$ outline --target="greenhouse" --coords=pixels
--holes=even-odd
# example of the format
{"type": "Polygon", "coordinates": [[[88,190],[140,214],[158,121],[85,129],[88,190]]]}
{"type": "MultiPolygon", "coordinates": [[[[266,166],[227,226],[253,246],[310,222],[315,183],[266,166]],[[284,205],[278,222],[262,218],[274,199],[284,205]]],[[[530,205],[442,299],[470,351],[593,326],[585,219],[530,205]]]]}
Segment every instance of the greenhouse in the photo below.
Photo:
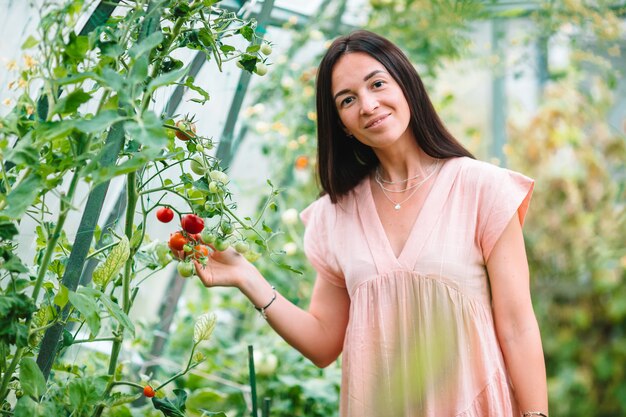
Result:
{"type": "Polygon", "coordinates": [[[626,416],[626,2],[579,0],[2,0],[0,54],[0,416],[429,417],[626,416]]]}

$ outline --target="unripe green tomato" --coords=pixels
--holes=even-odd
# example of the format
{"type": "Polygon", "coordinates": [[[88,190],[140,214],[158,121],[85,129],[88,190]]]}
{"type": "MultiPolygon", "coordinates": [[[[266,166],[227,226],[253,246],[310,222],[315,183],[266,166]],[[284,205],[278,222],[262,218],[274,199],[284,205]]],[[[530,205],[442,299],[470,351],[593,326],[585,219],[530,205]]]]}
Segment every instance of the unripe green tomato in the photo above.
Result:
{"type": "Polygon", "coordinates": [[[221,238],[217,238],[214,244],[215,249],[218,251],[225,251],[230,245],[230,243],[228,241],[228,240],[221,238]]]}
{"type": "Polygon", "coordinates": [[[209,177],[214,181],[220,182],[225,185],[228,181],[228,177],[224,172],[217,170],[213,170],[209,172],[209,177]]]}
{"type": "Polygon", "coordinates": [[[265,376],[270,375],[274,373],[277,367],[278,361],[277,357],[273,353],[265,354],[261,351],[255,352],[254,359],[255,369],[258,375],[265,376]]]}
{"type": "Polygon", "coordinates": [[[190,253],[193,249],[190,244],[185,244],[183,247],[183,251],[186,253],[190,253]]]}
{"type": "Polygon", "coordinates": [[[207,201],[204,206],[204,208],[207,212],[212,213],[214,213],[217,209],[217,205],[215,202],[211,201],[207,201]]]}
{"type": "Polygon", "coordinates": [[[21,398],[24,394],[23,390],[19,389],[15,391],[15,395],[17,399],[21,398]]]}
{"type": "Polygon", "coordinates": [[[260,52],[265,55],[267,56],[271,54],[272,53],[272,49],[271,45],[267,43],[263,43],[260,48],[260,52]]]}
{"type": "Polygon", "coordinates": [[[74,338],[73,335],[67,330],[65,328],[63,332],[62,345],[65,347],[71,346],[74,342],[74,338]]]}
{"type": "Polygon", "coordinates": [[[214,194],[216,194],[220,192],[221,190],[217,182],[215,181],[211,181],[208,187],[210,192],[214,194]]]}
{"type": "Polygon", "coordinates": [[[223,220],[220,224],[220,228],[222,232],[226,235],[230,234],[232,233],[234,228],[231,222],[227,220],[223,220]]]}
{"type": "Polygon", "coordinates": [[[204,175],[205,173],[204,162],[202,157],[200,156],[195,156],[190,162],[190,168],[195,174],[200,175],[204,175]]]}
{"type": "Polygon", "coordinates": [[[202,144],[196,144],[196,151],[199,152],[203,152],[205,148],[204,147],[202,144]]]}
{"type": "Polygon", "coordinates": [[[195,269],[194,265],[190,262],[180,262],[177,266],[177,270],[180,275],[185,278],[189,277],[193,275],[195,269]]]}
{"type": "Polygon", "coordinates": [[[264,76],[268,71],[267,67],[264,63],[260,62],[258,62],[255,67],[255,72],[260,76],[264,76]]]}
{"type": "Polygon", "coordinates": [[[249,249],[249,245],[247,242],[243,241],[239,240],[241,241],[237,241],[234,245],[235,250],[239,253],[241,254],[245,254],[249,249]]]}
{"type": "Polygon", "coordinates": [[[250,250],[249,251],[242,255],[250,262],[254,262],[258,260],[260,258],[260,254],[254,251],[250,250]]]}
{"type": "Polygon", "coordinates": [[[216,241],[217,237],[217,235],[213,233],[206,229],[201,232],[201,240],[206,244],[212,244],[216,241]]]}

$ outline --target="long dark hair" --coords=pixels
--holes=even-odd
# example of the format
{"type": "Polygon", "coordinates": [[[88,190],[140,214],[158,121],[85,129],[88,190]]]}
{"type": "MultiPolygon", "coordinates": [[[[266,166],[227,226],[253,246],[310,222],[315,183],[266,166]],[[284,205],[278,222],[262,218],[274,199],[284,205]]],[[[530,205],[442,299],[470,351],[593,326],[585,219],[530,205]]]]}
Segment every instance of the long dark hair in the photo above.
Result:
{"type": "Polygon", "coordinates": [[[404,53],[393,43],[381,36],[367,30],[358,30],[334,40],[321,61],[318,71],[316,87],[317,126],[318,144],[318,174],[322,190],[329,195],[333,203],[352,189],[367,175],[375,169],[379,162],[372,149],[353,138],[349,138],[343,128],[333,99],[331,89],[332,71],[338,59],[346,53],[361,52],[366,53],[381,63],[400,86],[409,105],[411,114],[410,126],[418,145],[427,154],[435,158],[446,158],[464,156],[475,158],[447,130],[437,114],[427,94],[419,75],[404,53]]]}

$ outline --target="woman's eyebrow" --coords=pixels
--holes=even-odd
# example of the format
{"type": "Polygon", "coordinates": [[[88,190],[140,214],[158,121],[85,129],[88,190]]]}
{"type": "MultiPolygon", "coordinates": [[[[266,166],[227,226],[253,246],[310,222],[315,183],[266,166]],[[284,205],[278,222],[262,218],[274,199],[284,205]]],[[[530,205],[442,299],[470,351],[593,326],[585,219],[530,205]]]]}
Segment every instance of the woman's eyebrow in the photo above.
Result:
{"type": "MultiPolygon", "coordinates": [[[[375,75],[379,73],[385,73],[385,71],[378,69],[380,70],[375,70],[366,75],[363,79],[363,81],[366,81],[371,78],[375,75]]],[[[348,93],[351,90],[347,89],[343,89],[334,95],[333,99],[336,100],[340,95],[348,93]]]]}

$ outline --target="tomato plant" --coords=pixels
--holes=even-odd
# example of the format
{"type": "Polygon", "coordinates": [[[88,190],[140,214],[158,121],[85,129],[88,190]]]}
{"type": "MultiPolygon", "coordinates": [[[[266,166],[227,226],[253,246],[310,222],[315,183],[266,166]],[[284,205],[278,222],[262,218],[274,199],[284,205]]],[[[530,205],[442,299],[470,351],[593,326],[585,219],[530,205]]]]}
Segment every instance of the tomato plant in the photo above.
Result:
{"type": "MultiPolygon", "coordinates": [[[[130,318],[136,295],[150,274],[165,268],[186,244],[201,259],[210,252],[199,243],[205,219],[226,217],[252,233],[258,250],[267,250],[268,234],[256,228],[257,220],[237,217],[235,196],[229,191],[228,178],[216,157],[207,152],[213,148],[213,140],[199,132],[192,117],[154,111],[159,92],[181,85],[194,93],[191,102],[210,106],[207,83],[200,83],[188,74],[189,66],[178,58],[182,49],[204,53],[219,70],[230,61],[245,60],[244,70],[252,73],[262,58],[259,50],[230,45],[259,44],[255,21],[242,19],[211,1],[191,2],[178,0],[122,2],[112,17],[95,12],[82,32],[76,32],[77,21],[93,11],[92,2],[70,0],[44,3],[39,28],[23,45],[29,59],[16,75],[24,89],[8,113],[0,119],[0,151],[3,166],[0,172],[0,253],[1,259],[0,334],[0,402],[8,415],[102,415],[107,408],[126,406],[133,400],[118,389],[122,384],[149,389],[135,382],[136,370],[119,363],[125,340],[137,338],[140,330],[130,318]],[[121,176],[126,185],[123,203],[126,212],[101,230],[97,223],[106,200],[110,181],[121,176]],[[174,230],[167,243],[150,239],[149,213],[155,210],[158,221],[170,223],[178,206],[184,206],[183,232],[174,230]],[[66,365],[65,351],[96,342],[106,342],[109,350],[88,367],[66,365]],[[32,264],[17,254],[23,218],[35,221],[36,246],[32,264]],[[204,175],[195,180],[182,162],[201,159],[203,172],[213,172],[217,179],[204,175]],[[68,218],[81,218],[77,233],[66,233],[68,218]],[[208,182],[219,181],[220,193],[210,194],[208,182]]],[[[188,365],[153,391],[157,391],[201,362],[192,356],[199,342],[207,338],[211,323],[204,321],[200,338],[195,335],[188,365]]],[[[181,275],[193,275],[193,263],[180,262],[181,275]]]]}

